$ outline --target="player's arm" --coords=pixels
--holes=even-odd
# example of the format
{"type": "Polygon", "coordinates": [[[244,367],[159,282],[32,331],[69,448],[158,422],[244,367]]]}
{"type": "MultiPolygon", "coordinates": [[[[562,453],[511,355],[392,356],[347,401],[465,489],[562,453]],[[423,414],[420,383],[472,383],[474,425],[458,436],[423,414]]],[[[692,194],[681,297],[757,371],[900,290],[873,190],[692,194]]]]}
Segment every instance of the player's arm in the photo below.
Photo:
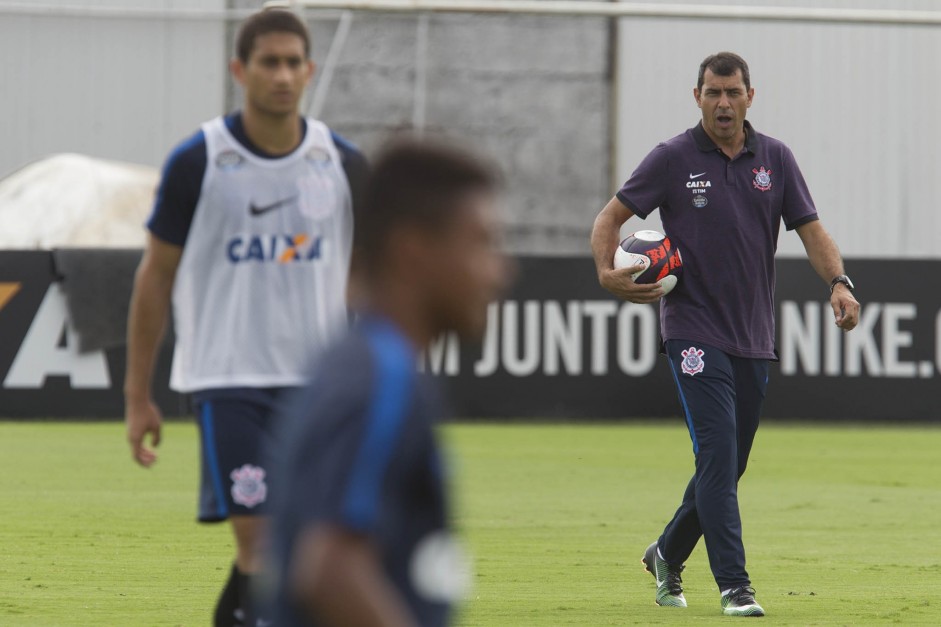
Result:
{"type": "Polygon", "coordinates": [[[615,270],[613,263],[615,253],[620,241],[620,227],[635,214],[615,196],[608,202],[595,219],[591,235],[591,245],[600,284],[604,288],[619,298],[636,303],[652,303],[658,301],[663,295],[661,287],[657,283],[647,284],[638,284],[633,280],[632,275],[644,269],[644,264],[615,270]]]}
{"type": "Polygon", "coordinates": [[[165,163],[153,210],[146,226],[150,233],[141,262],[136,273],[129,311],[125,387],[125,416],[128,438],[134,459],[146,468],[157,460],[154,451],[144,445],[144,438],[149,433],[152,447],[159,444],[162,418],[159,409],[152,400],[151,384],[157,354],[167,325],[172,289],[182,252],[199,198],[207,162],[207,155],[204,133],[200,130],[175,148],[165,163]]]}
{"type": "Polygon", "coordinates": [[[321,524],[308,528],[300,534],[293,555],[289,586],[296,601],[319,622],[335,627],[412,627],[417,625],[406,604],[384,575],[378,554],[366,536],[335,526],[321,524]]]}
{"type": "Polygon", "coordinates": [[[162,418],[159,409],[153,401],[151,385],[157,353],[167,325],[173,284],[182,253],[182,248],[150,235],[143,257],[136,273],[131,299],[128,323],[126,376],[124,388],[125,396],[125,416],[128,440],[135,460],[146,468],[156,461],[156,453],[144,444],[145,437],[149,434],[151,447],[159,445],[162,418]]]}
{"type": "MultiPolygon", "coordinates": [[[[331,135],[341,157],[342,165],[350,187],[354,219],[354,233],[358,223],[363,219],[363,205],[369,174],[369,165],[365,156],[351,143],[335,132],[331,131],[331,135]]],[[[365,290],[363,273],[359,259],[357,239],[354,235],[354,247],[352,253],[351,265],[347,287],[346,301],[349,310],[355,313],[363,310],[367,300],[365,290]]]]}
{"type": "MultiPolygon", "coordinates": [[[[843,261],[836,243],[818,220],[813,220],[795,228],[801,239],[811,264],[816,272],[828,284],[836,277],[844,274],[843,261]]],[[[837,282],[832,291],[830,301],[837,326],[845,330],[852,330],[858,323],[860,306],[847,286],[837,282]]]]}

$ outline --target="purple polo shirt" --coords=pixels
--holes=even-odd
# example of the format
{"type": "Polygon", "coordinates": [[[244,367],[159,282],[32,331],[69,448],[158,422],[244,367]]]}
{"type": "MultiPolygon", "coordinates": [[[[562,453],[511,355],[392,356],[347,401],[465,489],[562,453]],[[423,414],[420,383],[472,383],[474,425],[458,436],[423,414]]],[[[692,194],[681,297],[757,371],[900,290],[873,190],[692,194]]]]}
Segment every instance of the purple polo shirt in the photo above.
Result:
{"type": "Polygon", "coordinates": [[[661,144],[649,153],[616,195],[634,214],[644,219],[659,206],[665,232],[681,251],[685,270],[676,288],[661,301],[661,333],[664,340],[674,339],[705,343],[739,357],[776,359],[774,325],[775,254],[781,219],[789,231],[817,218],[817,212],[804,179],[789,148],[779,141],[757,132],[745,120],[746,140],[742,153],[730,160],[699,125],[661,144]]]}

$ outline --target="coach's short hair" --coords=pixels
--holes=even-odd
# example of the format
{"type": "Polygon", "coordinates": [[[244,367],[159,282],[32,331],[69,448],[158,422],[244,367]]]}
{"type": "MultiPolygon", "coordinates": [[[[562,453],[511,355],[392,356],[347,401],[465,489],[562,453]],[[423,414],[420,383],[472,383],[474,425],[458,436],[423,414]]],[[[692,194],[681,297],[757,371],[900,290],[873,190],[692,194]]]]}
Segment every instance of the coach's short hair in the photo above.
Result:
{"type": "Polygon", "coordinates": [[[236,55],[243,63],[247,63],[254,48],[256,39],[260,36],[271,33],[290,33],[298,36],[304,41],[305,56],[310,57],[310,35],[305,23],[293,12],[283,9],[265,9],[250,16],[241,26],[236,37],[236,55]]]}
{"type": "Polygon", "coordinates": [[[742,57],[735,53],[726,51],[717,53],[706,57],[700,65],[698,76],[697,88],[701,90],[704,83],[704,73],[708,69],[718,76],[730,77],[734,75],[736,71],[741,70],[743,81],[747,90],[751,88],[749,70],[748,65],[742,57]]]}
{"type": "Polygon", "coordinates": [[[495,193],[501,185],[500,177],[492,166],[467,152],[444,144],[413,139],[394,141],[383,149],[373,164],[361,205],[357,210],[354,232],[356,254],[369,270],[381,263],[387,235],[398,227],[405,226],[433,229],[443,228],[452,220],[456,203],[463,195],[477,191],[495,193]]]}

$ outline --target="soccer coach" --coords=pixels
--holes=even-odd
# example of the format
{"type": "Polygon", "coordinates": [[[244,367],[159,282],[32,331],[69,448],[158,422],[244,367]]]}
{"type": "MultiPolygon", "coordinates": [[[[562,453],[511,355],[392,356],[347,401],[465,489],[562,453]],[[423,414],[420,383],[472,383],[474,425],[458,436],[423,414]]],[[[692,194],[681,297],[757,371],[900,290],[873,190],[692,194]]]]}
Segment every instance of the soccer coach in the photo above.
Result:
{"type": "Polygon", "coordinates": [[[654,148],[595,219],[591,239],[600,285],[622,299],[637,303],[654,303],[664,295],[656,284],[637,285],[630,276],[641,268],[613,269],[613,260],[621,226],[634,215],[644,218],[659,207],[665,231],[682,251],[686,268],[682,281],[661,303],[661,335],[693,443],[696,471],[674,516],[658,540],[648,547],[643,561],[657,581],[657,604],[685,608],[680,572],[701,536],[705,538],[710,567],[721,592],[720,602],[724,615],[764,616],[747,573],[736,485],[744,472],[757,427],[768,378],[769,360],[775,360],[774,327],[775,250],[781,221],[800,237],[813,267],[827,285],[836,325],[849,332],[858,323],[859,307],[836,244],[820,223],[808,188],[790,150],[781,142],[757,132],[744,117],[754,98],[747,63],[735,53],[723,52],[707,57],[700,66],[694,97],[703,117],[698,125],[654,148]]]}

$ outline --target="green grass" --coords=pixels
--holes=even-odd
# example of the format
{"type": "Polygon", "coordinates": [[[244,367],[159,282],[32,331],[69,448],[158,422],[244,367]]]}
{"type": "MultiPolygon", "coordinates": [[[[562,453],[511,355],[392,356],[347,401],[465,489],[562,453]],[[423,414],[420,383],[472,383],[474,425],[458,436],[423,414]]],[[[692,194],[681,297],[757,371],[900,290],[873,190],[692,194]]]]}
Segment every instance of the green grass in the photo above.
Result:
{"type": "MultiPolygon", "coordinates": [[[[459,620],[464,626],[723,624],[716,591],[701,545],[693,555],[684,577],[690,608],[681,611],[653,605],[653,583],[638,559],[669,517],[692,470],[691,446],[680,422],[667,426],[641,425],[459,425],[446,428],[458,490],[458,521],[476,558],[476,587],[459,620]]],[[[0,625],[205,625],[233,553],[227,527],[195,524],[196,430],[188,423],[168,423],[158,466],[147,472],[132,465],[119,424],[0,423],[0,625]]],[[[740,490],[750,569],[768,624],[831,625],[941,624],[941,429],[790,426],[763,426],[740,490]]]]}

